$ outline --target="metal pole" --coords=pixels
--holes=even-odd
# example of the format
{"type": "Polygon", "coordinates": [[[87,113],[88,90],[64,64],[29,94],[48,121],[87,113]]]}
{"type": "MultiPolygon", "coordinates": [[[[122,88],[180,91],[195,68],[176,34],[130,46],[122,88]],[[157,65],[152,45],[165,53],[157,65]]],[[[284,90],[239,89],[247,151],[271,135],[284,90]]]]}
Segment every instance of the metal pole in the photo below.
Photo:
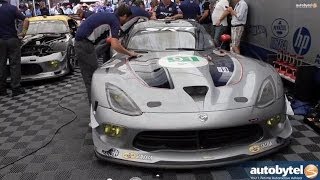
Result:
{"type": "Polygon", "coordinates": [[[51,13],[51,7],[50,0],[48,0],[48,6],[49,10],[48,8],[49,12],[49,15],[51,15],[50,11],[51,13]]]}
{"type": "Polygon", "coordinates": [[[33,0],[33,4],[34,12],[34,16],[36,16],[36,11],[35,4],[35,0],[33,0]]]}

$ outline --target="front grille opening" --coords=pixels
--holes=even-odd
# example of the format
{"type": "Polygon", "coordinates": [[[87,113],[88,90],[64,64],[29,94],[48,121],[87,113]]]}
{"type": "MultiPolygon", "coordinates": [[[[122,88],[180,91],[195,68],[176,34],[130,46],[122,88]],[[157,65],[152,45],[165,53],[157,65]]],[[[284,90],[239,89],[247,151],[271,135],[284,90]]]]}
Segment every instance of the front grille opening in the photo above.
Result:
{"type": "Polygon", "coordinates": [[[263,132],[262,128],[258,125],[247,125],[243,126],[228,128],[216,129],[193,131],[147,131],[139,133],[135,138],[133,142],[133,146],[138,149],[145,151],[168,150],[189,150],[210,149],[219,148],[228,146],[232,146],[250,144],[255,142],[259,140],[263,137],[263,132]]]}
{"type": "Polygon", "coordinates": [[[183,87],[184,91],[192,97],[195,102],[202,101],[203,101],[208,91],[208,87],[206,86],[190,86],[186,87],[183,87]]]}
{"type": "MultiPolygon", "coordinates": [[[[43,70],[41,66],[37,64],[21,64],[21,75],[24,76],[32,75],[36,75],[43,72],[43,70]]],[[[10,67],[11,66],[7,65],[7,70],[6,68],[7,76],[8,77],[10,77],[10,67]]]]}

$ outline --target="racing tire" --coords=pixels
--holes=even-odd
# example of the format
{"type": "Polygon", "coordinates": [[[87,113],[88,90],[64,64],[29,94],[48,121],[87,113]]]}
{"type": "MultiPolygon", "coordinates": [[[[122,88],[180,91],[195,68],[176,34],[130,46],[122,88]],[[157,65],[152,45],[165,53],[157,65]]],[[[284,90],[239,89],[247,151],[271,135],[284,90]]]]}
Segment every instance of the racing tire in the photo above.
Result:
{"type": "Polygon", "coordinates": [[[67,65],[69,69],[70,73],[74,72],[74,70],[78,67],[78,63],[75,55],[75,50],[74,46],[69,46],[67,52],[67,65]]]}

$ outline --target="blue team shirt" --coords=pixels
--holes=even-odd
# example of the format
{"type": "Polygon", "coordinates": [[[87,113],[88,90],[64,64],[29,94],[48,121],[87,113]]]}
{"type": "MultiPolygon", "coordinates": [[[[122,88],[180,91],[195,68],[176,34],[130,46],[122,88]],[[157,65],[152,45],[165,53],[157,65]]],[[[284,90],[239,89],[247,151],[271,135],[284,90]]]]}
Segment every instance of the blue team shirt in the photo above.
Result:
{"type": "Polygon", "coordinates": [[[4,1],[2,1],[0,0],[0,15],[1,19],[0,28],[0,38],[2,39],[17,38],[17,32],[15,24],[15,20],[18,19],[23,21],[25,18],[25,16],[19,11],[17,7],[10,4],[4,1]]]}
{"type": "Polygon", "coordinates": [[[131,6],[130,8],[133,15],[133,16],[137,17],[135,16],[143,16],[149,18],[152,16],[146,11],[140,7],[136,6],[131,6]]]}
{"type": "Polygon", "coordinates": [[[179,7],[183,14],[183,19],[196,19],[197,17],[197,15],[201,15],[200,8],[198,4],[193,1],[188,0],[184,0],[186,1],[183,1],[179,7]]]}
{"type": "Polygon", "coordinates": [[[178,9],[179,9],[175,3],[171,2],[172,3],[168,6],[166,6],[161,2],[157,8],[156,11],[156,18],[159,19],[164,19],[164,18],[173,16],[177,14],[178,14],[178,9]]]}
{"type": "Polygon", "coordinates": [[[98,13],[94,14],[89,17],[83,22],[81,24],[77,31],[75,38],[77,41],[84,40],[89,40],[94,43],[96,43],[103,39],[108,37],[110,36],[114,38],[119,38],[120,27],[120,23],[119,19],[115,14],[109,13],[103,12],[105,13],[98,13]]]}

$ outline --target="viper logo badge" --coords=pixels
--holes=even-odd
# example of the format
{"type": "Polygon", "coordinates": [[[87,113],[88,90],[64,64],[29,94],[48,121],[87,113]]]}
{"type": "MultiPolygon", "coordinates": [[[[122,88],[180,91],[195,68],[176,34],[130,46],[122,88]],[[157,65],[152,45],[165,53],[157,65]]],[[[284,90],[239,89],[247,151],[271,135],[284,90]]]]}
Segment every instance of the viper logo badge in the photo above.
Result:
{"type": "Polygon", "coordinates": [[[200,121],[205,122],[208,120],[208,115],[203,113],[204,114],[199,114],[198,117],[200,120],[200,121]]]}

